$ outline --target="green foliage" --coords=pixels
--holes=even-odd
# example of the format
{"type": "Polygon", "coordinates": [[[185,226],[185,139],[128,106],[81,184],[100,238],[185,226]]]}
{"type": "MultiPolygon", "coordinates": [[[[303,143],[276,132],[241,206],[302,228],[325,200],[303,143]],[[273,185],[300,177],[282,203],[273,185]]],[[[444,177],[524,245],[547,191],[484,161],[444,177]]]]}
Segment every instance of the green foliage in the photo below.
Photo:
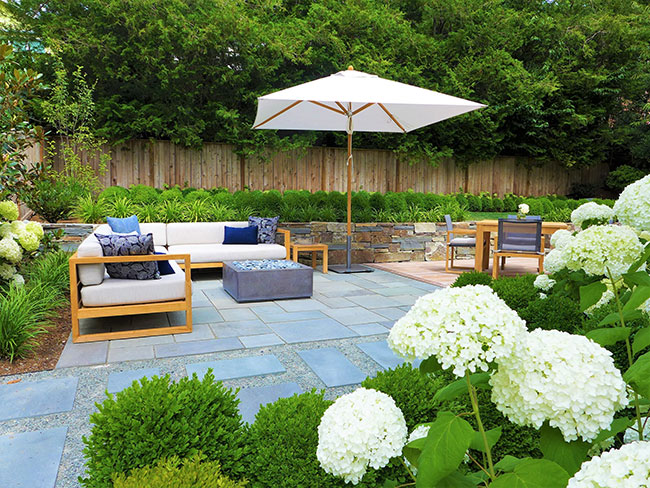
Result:
{"type": "Polygon", "coordinates": [[[159,195],[157,191],[152,187],[145,185],[139,184],[137,185],[132,185],[130,189],[128,194],[131,201],[136,204],[145,204],[154,203],[158,201],[159,195]]]}
{"type": "MultiPolygon", "coordinates": [[[[80,196],[77,200],[71,215],[85,223],[102,223],[107,215],[105,207],[105,199],[96,199],[90,194],[80,196]]],[[[146,220],[140,218],[140,214],[138,214],[139,219],[144,222],[146,220]]]]}
{"type": "Polygon", "coordinates": [[[63,300],[65,296],[69,291],[69,253],[59,250],[40,255],[21,269],[28,287],[40,286],[47,291],[47,295],[52,301],[52,305],[58,304],[59,300],[63,300]]]}
{"type": "Polygon", "coordinates": [[[515,277],[501,277],[493,281],[492,288],[500,298],[504,300],[509,307],[516,311],[520,311],[527,307],[530,303],[539,298],[538,290],[532,285],[537,275],[529,274],[515,277]]]}
{"type": "Polygon", "coordinates": [[[113,488],[242,488],[246,486],[246,482],[235,482],[222,475],[220,466],[218,462],[204,461],[203,457],[198,453],[181,461],[177,456],[158,461],[156,465],[132,470],[128,476],[121,473],[116,474],[113,480],[113,488]]]}
{"type": "Polygon", "coordinates": [[[465,272],[460,274],[457,278],[452,284],[451,287],[460,287],[468,285],[475,285],[480,284],[484,285],[491,286],[493,280],[491,276],[487,273],[475,271],[465,272]]]}
{"type": "Polygon", "coordinates": [[[529,330],[540,328],[547,330],[555,329],[574,334],[580,333],[583,323],[584,316],[577,302],[571,298],[557,294],[550,294],[546,299],[536,298],[532,301],[524,308],[517,310],[520,317],[526,321],[529,330]]]}
{"type": "Polygon", "coordinates": [[[403,412],[409,432],[420,423],[430,422],[435,418],[438,408],[433,399],[436,392],[446,384],[446,379],[441,377],[421,374],[417,368],[413,368],[410,363],[405,363],[395,368],[378,372],[376,377],[365,379],[362,384],[363,387],[377,390],[387,394],[395,400],[396,404],[403,412]]]}
{"type": "Polygon", "coordinates": [[[77,183],[61,181],[51,174],[47,176],[43,176],[33,181],[28,191],[24,191],[23,198],[26,204],[35,212],[48,222],[56,222],[60,220],[68,218],[78,206],[78,201],[80,197],[84,195],[85,191],[83,187],[77,183]]]}
{"type": "Polygon", "coordinates": [[[609,172],[606,181],[606,185],[610,188],[619,192],[623,190],[628,185],[644,177],[646,173],[640,169],[627,165],[623,165],[609,172]]]}
{"type": "Polygon", "coordinates": [[[32,179],[36,178],[43,169],[42,165],[27,161],[27,155],[26,150],[30,148],[34,142],[40,140],[45,136],[41,127],[32,125],[29,115],[29,111],[38,93],[43,87],[41,75],[32,69],[22,69],[15,60],[12,46],[0,43],[0,83],[2,87],[2,96],[0,96],[0,201],[10,196],[21,194],[32,179]]]}
{"type": "Polygon", "coordinates": [[[169,376],[146,378],[115,395],[108,394],[108,398],[101,404],[97,404],[98,412],[92,414],[90,420],[93,426],[89,437],[84,437],[87,472],[87,477],[79,480],[83,486],[95,488],[112,486],[111,479],[113,473],[129,473],[132,469],[145,467],[160,459],[172,456],[187,457],[201,451],[209,461],[218,461],[227,477],[238,478],[243,475],[242,459],[245,454],[241,416],[237,408],[238,401],[234,392],[215,382],[210,370],[202,379],[184,377],[175,383],[170,380],[169,376]]]}
{"type": "Polygon", "coordinates": [[[129,194],[129,190],[123,187],[119,186],[110,186],[105,189],[100,193],[99,198],[108,202],[114,199],[119,197],[128,198],[129,194]]]}
{"type": "Polygon", "coordinates": [[[50,323],[49,319],[53,316],[53,298],[45,285],[38,283],[21,286],[13,283],[1,290],[0,297],[0,358],[11,360],[28,356],[37,344],[37,337],[45,332],[50,323]]]}

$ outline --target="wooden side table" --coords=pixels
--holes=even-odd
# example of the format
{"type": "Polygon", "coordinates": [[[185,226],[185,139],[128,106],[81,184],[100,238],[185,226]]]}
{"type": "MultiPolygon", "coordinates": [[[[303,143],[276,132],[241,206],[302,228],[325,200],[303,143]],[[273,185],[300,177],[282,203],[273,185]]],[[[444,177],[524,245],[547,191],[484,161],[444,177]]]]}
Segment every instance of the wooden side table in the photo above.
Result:
{"type": "Polygon", "coordinates": [[[326,274],[328,273],[328,246],[325,244],[291,244],[292,255],[293,261],[298,262],[298,253],[305,251],[311,251],[312,255],[312,267],[316,269],[316,260],[318,251],[322,251],[323,255],[323,273],[326,274]]]}

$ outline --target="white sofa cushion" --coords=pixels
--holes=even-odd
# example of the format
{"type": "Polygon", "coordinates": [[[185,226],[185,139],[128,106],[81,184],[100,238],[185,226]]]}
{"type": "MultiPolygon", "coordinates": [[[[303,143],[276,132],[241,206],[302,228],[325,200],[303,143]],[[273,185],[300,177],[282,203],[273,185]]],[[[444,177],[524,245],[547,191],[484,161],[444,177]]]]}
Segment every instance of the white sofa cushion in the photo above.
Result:
{"type": "Polygon", "coordinates": [[[176,273],[169,275],[165,275],[157,280],[138,280],[116,279],[105,276],[101,284],[81,287],[81,301],[83,306],[105,306],[157,302],[185,299],[185,274],[173,260],[169,262],[176,273]]]}
{"type": "MultiPolygon", "coordinates": [[[[104,264],[99,263],[97,264],[81,264],[77,266],[78,277],[83,286],[102,284],[106,272],[104,264]]],[[[80,257],[94,257],[103,256],[103,252],[101,246],[94,235],[92,233],[81,242],[77,250],[77,255],[80,257]]]]}
{"type": "Polygon", "coordinates": [[[230,245],[218,244],[189,244],[187,245],[175,245],[169,246],[168,251],[171,254],[190,254],[192,263],[202,263],[219,262],[235,260],[258,259],[286,259],[286,248],[278,244],[239,245],[235,244],[230,245]]]}
{"type": "Polygon", "coordinates": [[[152,233],[154,241],[154,246],[167,246],[167,232],[165,223],[140,223],[141,234],[152,233]]]}
{"type": "Polygon", "coordinates": [[[219,244],[223,243],[224,237],[224,226],[235,227],[247,227],[249,222],[193,222],[191,223],[173,223],[167,224],[167,245],[172,246],[192,244],[219,244]]]}

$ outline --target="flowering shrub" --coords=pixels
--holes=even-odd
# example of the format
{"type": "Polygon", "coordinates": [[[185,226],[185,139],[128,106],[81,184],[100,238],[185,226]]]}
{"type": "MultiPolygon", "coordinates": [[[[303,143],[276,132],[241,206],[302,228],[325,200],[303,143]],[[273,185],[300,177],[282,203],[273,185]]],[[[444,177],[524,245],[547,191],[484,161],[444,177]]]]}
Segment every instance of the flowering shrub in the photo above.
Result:
{"type": "Polygon", "coordinates": [[[343,477],[346,482],[357,484],[366,472],[368,466],[378,469],[383,467],[394,457],[400,455],[407,438],[407,429],[403,414],[388,395],[374,390],[359,388],[355,392],[339,397],[325,412],[318,427],[319,441],[317,451],[317,457],[321,465],[326,472],[343,477]]]}
{"type": "Polygon", "coordinates": [[[640,256],[643,246],[634,230],[630,227],[606,225],[607,226],[593,226],[579,233],[559,252],[565,254],[566,267],[574,271],[582,269],[589,276],[608,276],[610,272],[614,278],[620,277],[623,273],[627,272],[630,267],[640,256]]]}
{"type": "Polygon", "coordinates": [[[627,405],[626,386],[608,351],[585,337],[557,331],[546,331],[538,329],[526,335],[521,348],[510,356],[501,360],[497,372],[489,379],[492,386],[492,400],[509,419],[520,425],[529,425],[539,428],[546,421],[560,430],[567,441],[575,440],[579,437],[586,441],[593,440],[600,431],[609,427],[617,410],[627,405]]]}
{"type": "Polygon", "coordinates": [[[525,324],[513,310],[488,287],[484,285],[470,285],[465,287],[441,289],[419,298],[406,315],[397,321],[391,330],[388,339],[389,346],[399,355],[409,358],[427,358],[434,355],[444,369],[452,368],[455,375],[462,378],[468,370],[472,372],[478,370],[487,371],[488,364],[508,356],[512,353],[522,334],[526,331],[525,324]]]}
{"type": "Polygon", "coordinates": [[[595,203],[594,201],[583,204],[571,212],[571,221],[576,228],[581,229],[585,229],[591,225],[601,225],[609,223],[610,220],[614,218],[614,211],[609,206],[595,203]]]}
{"type": "Polygon", "coordinates": [[[610,450],[583,463],[580,469],[569,481],[567,488],[636,488],[647,487],[650,476],[650,442],[643,442],[637,441],[623,446],[619,449],[610,450]]]}
{"type": "Polygon", "coordinates": [[[553,287],[555,285],[556,281],[552,279],[546,274],[538,275],[534,282],[534,286],[538,289],[544,291],[550,291],[553,287]]]}
{"type": "Polygon", "coordinates": [[[571,232],[565,229],[560,229],[553,233],[550,239],[550,243],[553,247],[557,249],[561,249],[567,245],[570,241],[573,236],[571,232]]]}
{"type": "Polygon", "coordinates": [[[621,223],[632,227],[640,231],[650,231],[650,174],[643,178],[627,186],[620,195],[613,208],[614,212],[621,223]]]}
{"type": "Polygon", "coordinates": [[[26,223],[16,220],[19,214],[17,205],[11,201],[0,202],[0,281],[12,281],[18,284],[23,284],[25,279],[18,273],[17,264],[23,259],[23,253],[32,253],[38,249],[42,238],[44,234],[41,225],[35,222],[26,223]]]}

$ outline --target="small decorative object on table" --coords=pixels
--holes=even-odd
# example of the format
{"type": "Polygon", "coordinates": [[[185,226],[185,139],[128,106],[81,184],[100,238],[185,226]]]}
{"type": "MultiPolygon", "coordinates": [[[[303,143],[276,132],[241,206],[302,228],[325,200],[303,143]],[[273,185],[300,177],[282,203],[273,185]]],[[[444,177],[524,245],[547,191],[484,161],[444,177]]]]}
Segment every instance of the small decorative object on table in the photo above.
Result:
{"type": "Polygon", "coordinates": [[[520,203],[518,207],[518,211],[517,216],[518,219],[525,219],[530,210],[529,205],[524,203],[520,203]]]}
{"type": "Polygon", "coordinates": [[[223,263],[223,287],[236,301],[241,302],[263,301],[270,300],[296,298],[307,298],[313,295],[313,271],[310,267],[288,260],[247,260],[245,261],[227,261],[223,263]]]}

